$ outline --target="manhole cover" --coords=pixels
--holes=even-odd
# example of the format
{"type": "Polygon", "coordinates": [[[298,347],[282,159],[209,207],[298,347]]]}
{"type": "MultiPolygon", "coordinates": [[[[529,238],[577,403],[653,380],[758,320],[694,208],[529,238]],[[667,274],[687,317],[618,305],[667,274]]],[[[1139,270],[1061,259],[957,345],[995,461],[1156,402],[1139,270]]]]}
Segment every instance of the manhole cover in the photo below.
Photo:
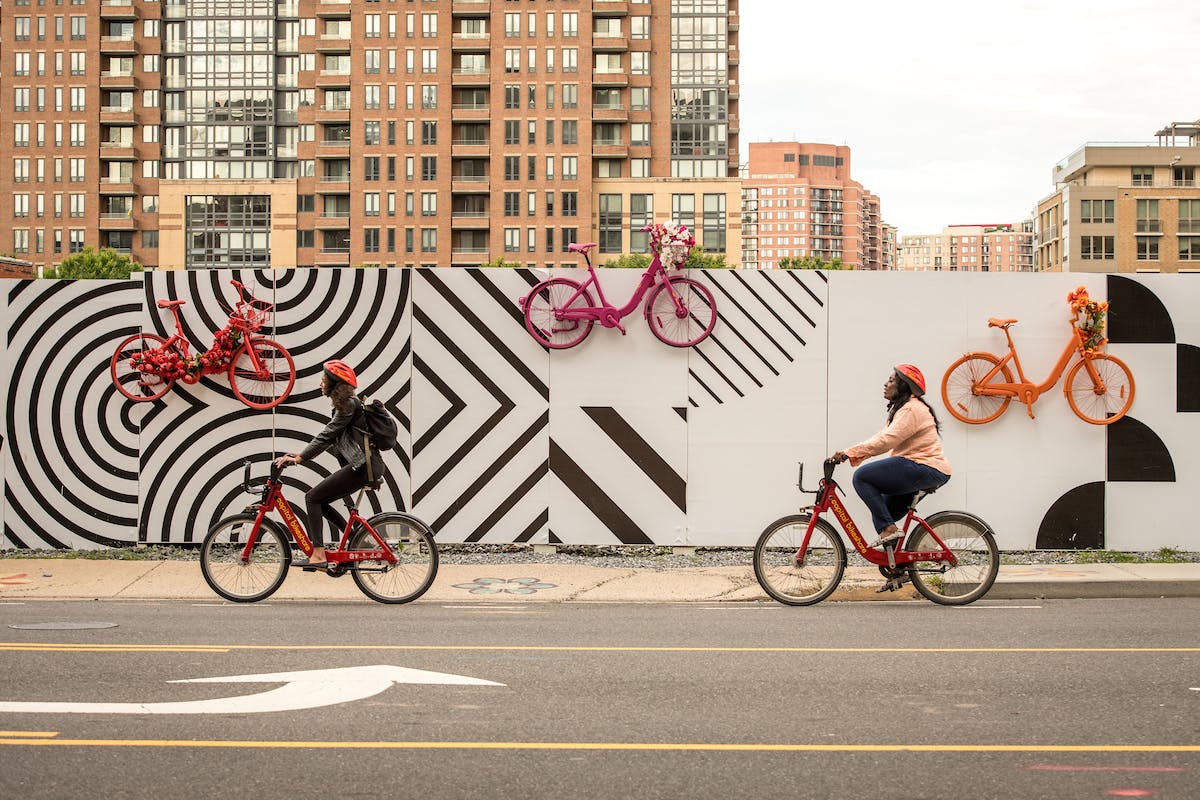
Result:
{"type": "Polygon", "coordinates": [[[49,622],[47,623],[13,624],[9,626],[10,628],[28,630],[78,630],[101,629],[118,627],[118,624],[105,622],[81,622],[77,623],[67,622],[49,622]]]}

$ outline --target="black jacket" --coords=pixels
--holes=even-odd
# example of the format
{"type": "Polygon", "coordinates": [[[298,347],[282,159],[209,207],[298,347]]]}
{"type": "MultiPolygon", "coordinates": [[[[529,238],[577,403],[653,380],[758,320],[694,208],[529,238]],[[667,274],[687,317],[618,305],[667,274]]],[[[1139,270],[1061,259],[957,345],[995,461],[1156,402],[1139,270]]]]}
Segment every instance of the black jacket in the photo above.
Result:
{"type": "MultiPolygon", "coordinates": [[[[355,430],[354,422],[361,412],[363,407],[360,398],[352,397],[349,404],[349,412],[341,413],[334,409],[334,416],[324,429],[299,453],[303,461],[308,461],[333,446],[340,461],[356,468],[366,465],[366,458],[363,448],[363,434],[361,430],[355,430]]],[[[375,461],[373,467],[381,462],[375,461]]]]}

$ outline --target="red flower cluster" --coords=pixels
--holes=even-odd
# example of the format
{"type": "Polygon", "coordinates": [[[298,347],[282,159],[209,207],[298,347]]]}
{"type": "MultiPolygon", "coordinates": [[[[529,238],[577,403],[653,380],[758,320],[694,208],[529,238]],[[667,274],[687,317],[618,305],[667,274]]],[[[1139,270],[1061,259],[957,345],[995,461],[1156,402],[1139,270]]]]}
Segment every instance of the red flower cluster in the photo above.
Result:
{"type": "Polygon", "coordinates": [[[182,377],[187,371],[190,360],[184,360],[174,348],[156,348],[133,354],[130,358],[129,363],[131,368],[139,372],[157,375],[165,381],[174,381],[182,377]]]}
{"type": "Polygon", "coordinates": [[[191,374],[196,375],[220,372],[227,370],[233,356],[241,345],[241,331],[228,325],[215,335],[213,344],[205,353],[199,354],[193,358],[189,370],[191,374]]]}
{"type": "Polygon", "coordinates": [[[139,372],[155,374],[165,381],[178,380],[187,376],[193,379],[205,374],[224,372],[241,345],[241,331],[228,325],[215,335],[213,344],[206,352],[185,359],[174,347],[152,349],[133,354],[129,361],[130,367],[139,372]]]}

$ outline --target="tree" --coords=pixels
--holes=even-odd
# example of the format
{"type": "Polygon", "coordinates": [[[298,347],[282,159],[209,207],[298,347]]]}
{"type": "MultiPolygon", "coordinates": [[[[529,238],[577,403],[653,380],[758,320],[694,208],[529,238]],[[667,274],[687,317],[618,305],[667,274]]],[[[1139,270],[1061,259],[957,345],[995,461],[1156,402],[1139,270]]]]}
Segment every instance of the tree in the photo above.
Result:
{"type": "Polygon", "coordinates": [[[104,248],[96,252],[90,245],[81,252],[69,255],[63,259],[55,270],[49,270],[44,273],[45,278],[72,279],[129,279],[132,273],[143,271],[143,266],[135,261],[129,256],[121,254],[110,248],[104,248]]]}
{"type": "Polygon", "coordinates": [[[783,257],[778,262],[778,267],[782,269],[807,269],[840,270],[846,268],[839,256],[828,261],[816,256],[809,256],[799,257],[783,257]]]}

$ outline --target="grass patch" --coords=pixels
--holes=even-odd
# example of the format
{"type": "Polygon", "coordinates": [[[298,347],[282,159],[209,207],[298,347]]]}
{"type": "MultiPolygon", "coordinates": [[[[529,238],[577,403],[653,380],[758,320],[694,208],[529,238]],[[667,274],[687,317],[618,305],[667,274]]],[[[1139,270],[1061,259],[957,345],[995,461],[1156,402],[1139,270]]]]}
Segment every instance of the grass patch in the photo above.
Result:
{"type": "Polygon", "coordinates": [[[1119,551],[1086,549],[1075,552],[1075,563],[1085,564],[1094,563],[1142,563],[1143,559],[1134,553],[1119,551]]]}

